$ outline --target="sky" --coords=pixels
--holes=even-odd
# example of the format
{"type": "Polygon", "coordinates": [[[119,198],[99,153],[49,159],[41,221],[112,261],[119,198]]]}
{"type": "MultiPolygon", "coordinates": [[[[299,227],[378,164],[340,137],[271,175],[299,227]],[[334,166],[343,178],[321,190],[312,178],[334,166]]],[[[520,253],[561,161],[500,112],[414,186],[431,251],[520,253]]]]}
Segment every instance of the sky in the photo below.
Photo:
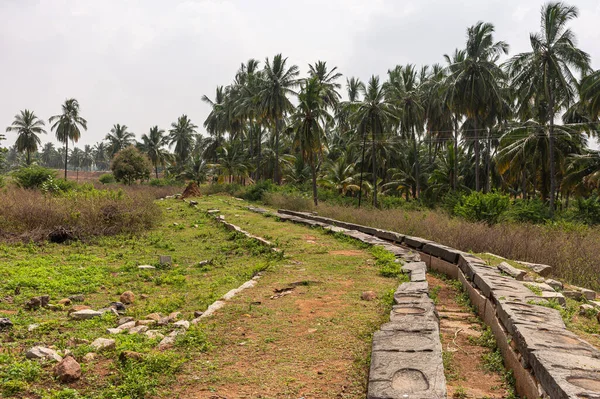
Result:
{"type": "MultiPolygon", "coordinates": [[[[229,85],[241,63],[252,57],[261,61],[280,52],[306,74],[308,64],[320,60],[337,67],[344,77],[356,76],[366,81],[373,74],[385,77],[387,70],[399,64],[412,63],[418,65],[443,63],[443,55],[465,46],[467,27],[481,20],[493,23],[496,27],[495,39],[510,43],[510,55],[529,50],[529,32],[539,31],[541,1],[532,0],[192,0],[0,0],[0,131],[11,124],[15,114],[26,107],[44,119],[60,113],[62,103],[68,98],[78,98],[82,116],[88,120],[88,131],[83,133],[78,145],[93,144],[103,139],[115,123],[125,124],[138,138],[156,124],[166,130],[181,114],[187,114],[205,135],[203,123],[210,110],[201,100],[203,93],[213,98],[216,85],[229,85]]],[[[594,69],[600,68],[600,2],[596,0],[572,0],[569,4],[579,7],[580,17],[571,24],[581,48],[591,55],[594,69]]],[[[2,145],[13,145],[16,135],[9,133],[2,145]]],[[[57,141],[48,127],[48,135],[43,135],[42,142],[57,141]]]]}

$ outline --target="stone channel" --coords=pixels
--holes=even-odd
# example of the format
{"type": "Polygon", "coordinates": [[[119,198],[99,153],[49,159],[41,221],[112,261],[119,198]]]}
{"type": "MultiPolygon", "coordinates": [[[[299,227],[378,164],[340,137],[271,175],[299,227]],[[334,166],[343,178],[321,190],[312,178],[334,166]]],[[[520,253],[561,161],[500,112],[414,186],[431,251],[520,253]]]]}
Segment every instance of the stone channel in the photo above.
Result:
{"type": "Polygon", "coordinates": [[[373,337],[373,352],[369,378],[368,399],[427,398],[446,397],[445,380],[442,367],[438,320],[433,303],[427,295],[427,283],[425,279],[425,266],[459,280],[469,296],[480,317],[493,331],[507,368],[513,371],[519,395],[526,398],[577,399],[600,399],[600,351],[567,329],[558,310],[538,304],[548,299],[535,295],[515,278],[504,275],[495,267],[490,267],[479,257],[422,238],[407,236],[398,233],[321,217],[310,213],[279,210],[277,216],[282,219],[338,231],[372,245],[380,245],[392,251],[407,262],[404,267],[411,273],[411,282],[401,284],[395,295],[395,305],[388,323],[384,324],[373,337]]]}

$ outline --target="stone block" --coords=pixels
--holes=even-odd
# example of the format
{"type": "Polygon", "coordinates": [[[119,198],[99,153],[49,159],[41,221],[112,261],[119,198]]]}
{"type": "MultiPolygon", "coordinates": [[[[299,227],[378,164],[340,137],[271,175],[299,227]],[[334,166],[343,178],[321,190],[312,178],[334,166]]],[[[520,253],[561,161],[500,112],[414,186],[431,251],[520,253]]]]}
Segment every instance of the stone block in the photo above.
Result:
{"type": "Polygon", "coordinates": [[[415,294],[423,293],[427,293],[428,291],[428,284],[425,280],[425,282],[414,282],[402,283],[397,290],[396,293],[417,293],[415,294]]]}
{"type": "Polygon", "coordinates": [[[416,249],[422,249],[424,245],[428,243],[432,243],[431,241],[418,237],[409,236],[405,236],[404,239],[403,244],[409,247],[416,249]]]}
{"type": "Polygon", "coordinates": [[[486,298],[474,287],[467,280],[462,271],[458,270],[458,279],[461,283],[463,287],[466,291],[472,304],[475,308],[479,316],[483,318],[485,310],[486,302],[486,298]]]}
{"type": "Polygon", "coordinates": [[[506,262],[501,262],[497,267],[500,271],[505,273],[517,280],[521,282],[526,274],[526,271],[516,268],[512,266],[506,262]]]}
{"type": "Polygon", "coordinates": [[[430,263],[429,265],[430,269],[431,269],[444,274],[449,277],[453,279],[457,279],[459,270],[457,265],[449,262],[443,259],[436,257],[432,255],[430,259],[430,263]]]}
{"type": "Polygon", "coordinates": [[[431,242],[428,242],[423,246],[422,251],[431,255],[437,257],[453,264],[457,264],[460,251],[443,245],[431,242]]]}

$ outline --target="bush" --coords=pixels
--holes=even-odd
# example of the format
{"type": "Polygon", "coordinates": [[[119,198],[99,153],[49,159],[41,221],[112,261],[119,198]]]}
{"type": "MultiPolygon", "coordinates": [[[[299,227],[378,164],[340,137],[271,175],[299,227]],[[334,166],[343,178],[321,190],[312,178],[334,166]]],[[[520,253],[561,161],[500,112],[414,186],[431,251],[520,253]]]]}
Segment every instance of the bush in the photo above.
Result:
{"type": "Polygon", "coordinates": [[[150,176],[151,164],[148,158],[133,146],[131,146],[118,152],[113,159],[111,165],[111,169],[116,180],[129,185],[133,184],[137,180],[148,180],[150,176]]]}
{"type": "Polygon", "coordinates": [[[184,182],[182,181],[171,178],[154,178],[149,181],[149,185],[155,187],[180,187],[184,185],[184,182]]]}
{"type": "Polygon", "coordinates": [[[56,173],[54,170],[38,166],[32,165],[34,166],[22,167],[12,172],[12,175],[15,182],[20,188],[31,189],[36,189],[41,187],[43,183],[44,183],[50,179],[56,179],[56,173]]]}
{"type": "Polygon", "coordinates": [[[269,192],[275,191],[276,187],[270,179],[265,181],[261,181],[255,184],[248,187],[243,197],[248,200],[253,201],[259,201],[263,200],[264,193],[269,192]]]}
{"type": "Polygon", "coordinates": [[[99,182],[103,184],[111,184],[116,182],[116,180],[113,174],[111,173],[105,173],[107,174],[102,174],[99,178],[99,182]]]}
{"type": "Polygon", "coordinates": [[[588,198],[578,198],[573,207],[568,213],[568,218],[574,221],[580,222],[592,225],[600,224],[600,199],[596,194],[588,198]]]}
{"type": "Polygon", "coordinates": [[[454,207],[454,213],[472,222],[485,222],[489,225],[497,224],[504,212],[508,209],[510,201],[508,196],[496,192],[484,194],[480,192],[473,192],[470,194],[462,197],[461,201],[454,207]]]}
{"type": "Polygon", "coordinates": [[[518,222],[528,222],[538,224],[544,223],[550,219],[549,208],[544,202],[538,199],[533,199],[531,200],[515,200],[507,213],[507,217],[511,220],[518,222]]]}
{"type": "Polygon", "coordinates": [[[4,187],[5,185],[5,180],[3,175],[0,175],[0,188],[4,187]]]}
{"type": "Polygon", "coordinates": [[[263,198],[264,203],[274,208],[280,208],[297,211],[309,211],[314,209],[314,204],[311,198],[306,196],[296,195],[291,195],[280,193],[264,193],[263,198]]]}

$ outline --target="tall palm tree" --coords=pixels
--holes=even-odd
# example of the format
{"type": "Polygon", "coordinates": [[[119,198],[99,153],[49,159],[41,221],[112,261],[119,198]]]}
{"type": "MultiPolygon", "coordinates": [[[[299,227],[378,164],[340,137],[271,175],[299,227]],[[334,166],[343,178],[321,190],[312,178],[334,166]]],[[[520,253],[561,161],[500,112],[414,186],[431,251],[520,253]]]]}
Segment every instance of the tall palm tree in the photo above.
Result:
{"type": "Polygon", "coordinates": [[[93,149],[91,145],[86,144],[82,152],[81,166],[89,171],[91,171],[92,167],[94,163],[93,149]]]}
{"type": "Polygon", "coordinates": [[[177,158],[178,167],[183,168],[194,147],[195,136],[198,127],[184,114],[178,118],[177,122],[172,123],[170,133],[167,139],[170,146],[175,145],[174,152],[177,158]]]}
{"type": "Polygon", "coordinates": [[[83,151],[76,147],[71,151],[70,163],[75,170],[76,172],[76,179],[78,182],[78,174],[79,170],[82,166],[83,156],[83,151]]]}
{"type": "Polygon", "coordinates": [[[343,75],[337,71],[337,66],[329,70],[325,61],[318,61],[313,65],[309,65],[309,77],[315,77],[322,87],[322,93],[325,104],[334,109],[336,108],[341,98],[339,91],[341,88],[341,84],[335,81],[343,75]]]}
{"type": "Polygon", "coordinates": [[[54,145],[52,142],[48,142],[46,143],[45,143],[41,151],[40,157],[42,164],[46,167],[52,167],[54,166],[54,162],[56,158],[57,153],[54,145]]]}
{"type": "Polygon", "coordinates": [[[15,116],[12,125],[6,128],[6,132],[16,132],[17,134],[16,147],[18,152],[26,152],[26,161],[27,165],[31,165],[31,153],[37,151],[39,145],[41,145],[41,141],[38,135],[41,134],[47,134],[44,128],[45,122],[38,118],[33,111],[25,109],[15,116]]]}
{"type": "MultiPolygon", "coordinates": [[[[397,119],[395,107],[385,97],[384,90],[377,76],[372,76],[369,81],[367,88],[363,92],[364,97],[353,116],[353,118],[356,122],[359,134],[363,137],[362,161],[360,165],[364,164],[365,140],[368,133],[371,133],[372,149],[372,175],[373,197],[373,206],[377,208],[377,165],[376,140],[381,136],[388,125],[397,119]]],[[[359,206],[360,202],[362,189],[362,169],[361,172],[361,190],[359,193],[359,206]]]]}
{"type": "Polygon", "coordinates": [[[108,157],[109,148],[105,142],[102,141],[95,144],[93,148],[94,154],[94,162],[99,170],[107,170],[109,162],[109,155],[108,157]]]}
{"type": "Polygon", "coordinates": [[[106,135],[105,140],[107,140],[109,145],[109,154],[111,158],[117,153],[122,150],[130,146],[134,142],[135,138],[135,134],[128,131],[128,127],[126,125],[114,124],[109,133],[106,135]]]}
{"type": "Polygon", "coordinates": [[[168,143],[168,137],[164,135],[165,131],[157,127],[159,126],[153,126],[148,133],[141,136],[140,150],[143,152],[149,157],[155,169],[155,175],[158,180],[158,168],[160,165],[164,167],[169,157],[168,153],[164,148],[168,143]]]}
{"type": "Polygon", "coordinates": [[[292,89],[298,85],[297,77],[299,74],[299,70],[297,66],[293,65],[288,68],[286,67],[287,59],[280,54],[274,56],[272,61],[267,58],[263,73],[259,91],[257,95],[259,108],[273,128],[275,139],[275,160],[274,179],[277,184],[280,184],[279,171],[279,144],[280,140],[279,133],[282,119],[293,107],[288,96],[297,94],[292,89]]]}
{"type": "Polygon", "coordinates": [[[64,175],[65,181],[67,178],[68,156],[68,141],[70,140],[75,143],[78,141],[81,135],[81,128],[87,131],[87,122],[79,113],[79,102],[75,99],[67,99],[62,106],[62,114],[57,115],[50,117],[49,121],[52,125],[51,130],[55,132],[58,141],[65,144],[65,152],[64,150],[65,162],[64,164],[65,168],[64,175]]]}
{"type": "Polygon", "coordinates": [[[502,102],[501,82],[504,77],[504,71],[496,64],[501,54],[508,54],[509,45],[502,41],[494,42],[493,34],[495,30],[494,25],[489,23],[479,22],[477,24],[468,28],[465,56],[458,64],[449,66],[450,76],[450,83],[453,93],[451,97],[456,101],[455,106],[461,109],[467,117],[473,120],[473,138],[475,149],[475,188],[479,192],[481,182],[479,177],[480,173],[480,144],[479,131],[482,121],[486,120],[491,109],[495,108],[494,104],[502,102]]]}
{"type": "Polygon", "coordinates": [[[325,132],[324,125],[333,119],[327,111],[328,94],[329,88],[322,84],[320,80],[316,75],[302,83],[298,98],[299,102],[295,112],[291,118],[291,128],[295,135],[294,143],[300,148],[303,160],[308,163],[311,170],[312,182],[313,200],[316,207],[318,205],[317,188],[317,173],[316,169],[318,158],[322,153],[323,143],[325,139],[325,132]]]}
{"type": "Polygon", "coordinates": [[[531,102],[535,97],[542,97],[547,104],[548,110],[546,120],[549,147],[550,189],[549,207],[552,216],[555,208],[555,196],[557,189],[557,175],[555,159],[555,127],[554,122],[557,112],[575,101],[577,79],[571,70],[585,72],[589,69],[590,61],[590,56],[575,46],[576,41],[574,33],[567,27],[567,23],[578,16],[578,8],[558,2],[552,2],[543,6],[541,12],[541,32],[530,34],[530,41],[532,51],[519,54],[509,60],[507,65],[510,77],[518,93],[519,101],[524,104],[531,102]]]}

